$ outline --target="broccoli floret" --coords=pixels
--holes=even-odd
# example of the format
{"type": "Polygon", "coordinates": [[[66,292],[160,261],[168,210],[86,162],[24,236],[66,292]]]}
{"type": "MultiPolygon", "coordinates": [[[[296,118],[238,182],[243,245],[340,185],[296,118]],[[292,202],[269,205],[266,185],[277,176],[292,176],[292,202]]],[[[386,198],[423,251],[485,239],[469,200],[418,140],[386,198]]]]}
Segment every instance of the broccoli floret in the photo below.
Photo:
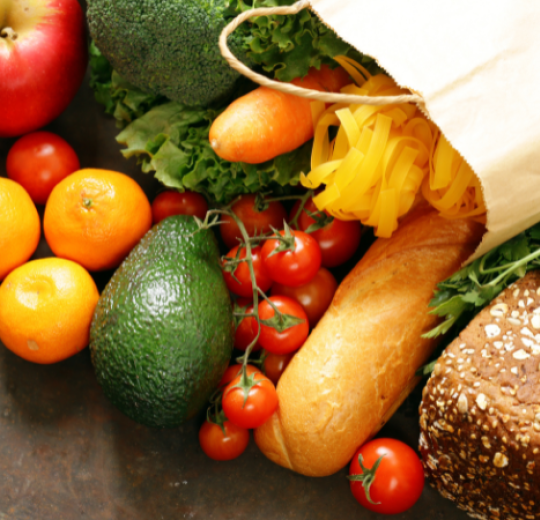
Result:
{"type": "MultiPolygon", "coordinates": [[[[230,67],[221,55],[217,43],[221,30],[226,24],[225,12],[228,6],[228,0],[88,0],[88,20],[91,35],[97,46],[119,74],[138,88],[155,95],[162,95],[190,106],[206,106],[223,100],[233,92],[239,74],[230,67]]],[[[241,38],[230,37],[229,44],[233,53],[245,60],[241,38]]]]}

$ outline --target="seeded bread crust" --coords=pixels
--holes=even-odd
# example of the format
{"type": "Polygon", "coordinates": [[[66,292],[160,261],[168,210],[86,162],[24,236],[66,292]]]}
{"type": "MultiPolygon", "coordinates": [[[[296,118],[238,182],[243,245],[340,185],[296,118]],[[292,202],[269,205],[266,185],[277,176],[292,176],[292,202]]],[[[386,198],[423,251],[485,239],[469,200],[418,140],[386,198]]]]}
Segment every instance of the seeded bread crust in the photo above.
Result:
{"type": "Polygon", "coordinates": [[[432,375],[424,389],[420,412],[420,448],[426,474],[442,495],[454,501],[474,518],[501,520],[540,520],[540,271],[530,273],[507,289],[475,318],[456,340],[451,343],[436,364],[432,375]]]}

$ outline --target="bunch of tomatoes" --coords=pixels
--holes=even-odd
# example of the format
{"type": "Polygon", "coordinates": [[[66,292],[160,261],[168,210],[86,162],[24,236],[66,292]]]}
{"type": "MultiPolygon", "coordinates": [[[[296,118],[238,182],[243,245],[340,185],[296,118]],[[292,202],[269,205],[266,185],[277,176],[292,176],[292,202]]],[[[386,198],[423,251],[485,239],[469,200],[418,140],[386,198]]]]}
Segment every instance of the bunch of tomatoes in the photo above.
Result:
{"type": "MultiPolygon", "coordinates": [[[[330,304],[337,287],[336,279],[328,269],[344,263],[354,255],[360,243],[361,229],[359,222],[338,221],[317,210],[310,191],[298,196],[289,214],[280,200],[266,198],[259,195],[246,195],[239,198],[228,210],[218,212],[221,237],[228,253],[221,259],[224,279],[233,299],[236,324],[234,346],[242,355],[238,362],[227,369],[212,399],[207,418],[200,431],[200,444],[207,455],[216,460],[229,460],[240,455],[249,443],[249,429],[258,427],[268,420],[277,408],[278,402],[275,386],[289,362],[308,337],[310,329],[315,326],[330,304]]],[[[198,194],[177,194],[178,205],[184,205],[186,195],[196,201],[198,194]]],[[[202,206],[197,217],[208,220],[202,206]]],[[[161,194],[170,199],[172,195],[161,194]]]]}

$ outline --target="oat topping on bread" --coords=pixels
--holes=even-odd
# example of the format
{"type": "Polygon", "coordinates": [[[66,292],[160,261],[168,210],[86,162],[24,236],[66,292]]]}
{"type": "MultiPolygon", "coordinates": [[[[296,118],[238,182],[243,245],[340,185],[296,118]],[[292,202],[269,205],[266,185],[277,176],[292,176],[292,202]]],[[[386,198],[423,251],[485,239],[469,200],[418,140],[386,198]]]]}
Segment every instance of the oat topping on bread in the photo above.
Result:
{"type": "Polygon", "coordinates": [[[434,371],[423,392],[423,398],[420,408],[420,447],[427,476],[442,495],[453,500],[475,518],[488,519],[531,520],[540,519],[540,272],[533,271],[508,288],[476,317],[447,348],[436,364],[434,371]]]}

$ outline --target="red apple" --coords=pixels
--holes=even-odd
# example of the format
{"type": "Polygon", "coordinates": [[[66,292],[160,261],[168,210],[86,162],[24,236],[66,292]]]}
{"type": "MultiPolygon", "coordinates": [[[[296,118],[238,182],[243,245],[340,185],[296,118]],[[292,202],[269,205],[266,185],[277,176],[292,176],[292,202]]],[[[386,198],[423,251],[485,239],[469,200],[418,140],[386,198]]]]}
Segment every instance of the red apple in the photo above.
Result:
{"type": "Polygon", "coordinates": [[[85,73],[88,58],[83,12],[77,0],[0,0],[0,137],[12,137],[36,130],[49,123],[65,109],[77,92],[85,73]]]}

